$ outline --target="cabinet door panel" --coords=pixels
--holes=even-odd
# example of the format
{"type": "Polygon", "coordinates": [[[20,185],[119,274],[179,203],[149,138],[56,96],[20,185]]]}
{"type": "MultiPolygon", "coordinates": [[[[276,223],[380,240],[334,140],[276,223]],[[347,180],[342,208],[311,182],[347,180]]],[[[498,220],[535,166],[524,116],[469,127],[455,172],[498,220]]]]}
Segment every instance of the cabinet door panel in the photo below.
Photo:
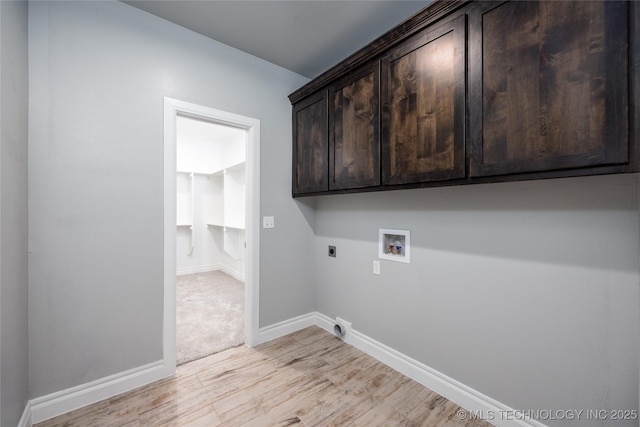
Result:
{"type": "Polygon", "coordinates": [[[451,179],[465,177],[464,138],[465,114],[465,15],[415,36],[402,44],[382,59],[383,139],[383,183],[388,184],[399,184],[451,179]]]}
{"type": "Polygon", "coordinates": [[[356,77],[336,85],[330,93],[331,104],[329,122],[330,136],[330,162],[329,166],[330,174],[329,189],[343,189],[356,188],[379,185],[380,181],[379,162],[379,119],[378,96],[379,76],[378,67],[372,66],[366,69],[364,73],[356,73],[356,77]]]}
{"type": "Polygon", "coordinates": [[[294,106],[293,113],[294,132],[293,137],[294,142],[293,153],[293,195],[307,193],[328,191],[328,134],[327,111],[327,99],[326,92],[307,98],[294,106]]]}
{"type": "Polygon", "coordinates": [[[475,176],[530,172],[624,163],[628,161],[628,48],[628,5],[624,2],[576,1],[516,1],[500,4],[483,5],[481,11],[471,18],[471,87],[470,108],[479,112],[471,118],[473,150],[470,173],[475,176]]]}

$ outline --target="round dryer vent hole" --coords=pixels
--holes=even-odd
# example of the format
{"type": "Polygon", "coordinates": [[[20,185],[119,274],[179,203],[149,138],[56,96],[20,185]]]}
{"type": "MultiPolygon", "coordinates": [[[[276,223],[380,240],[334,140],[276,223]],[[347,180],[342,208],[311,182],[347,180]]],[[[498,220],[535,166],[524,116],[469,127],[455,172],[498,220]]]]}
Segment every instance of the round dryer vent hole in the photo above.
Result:
{"type": "Polygon", "coordinates": [[[340,324],[335,324],[334,328],[334,332],[336,336],[340,339],[343,339],[345,335],[345,332],[340,324]]]}

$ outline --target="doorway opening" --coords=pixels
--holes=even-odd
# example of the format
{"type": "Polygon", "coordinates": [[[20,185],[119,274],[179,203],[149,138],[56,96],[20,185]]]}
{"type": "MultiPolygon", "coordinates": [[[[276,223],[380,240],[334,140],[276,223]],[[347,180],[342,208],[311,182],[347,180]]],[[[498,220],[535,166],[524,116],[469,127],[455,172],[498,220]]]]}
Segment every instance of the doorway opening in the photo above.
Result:
{"type": "Polygon", "coordinates": [[[178,366],[239,345],[244,344],[244,304],[246,199],[245,195],[246,129],[216,123],[186,116],[178,115],[176,123],[177,163],[177,206],[176,211],[177,225],[176,342],[176,362],[178,366]]]}
{"type": "Polygon", "coordinates": [[[257,332],[258,307],[259,229],[259,121],[254,119],[165,97],[164,222],[165,231],[164,312],[163,345],[165,370],[175,373],[175,366],[242,343],[253,345],[257,332]],[[227,306],[227,312],[211,310],[215,302],[220,302],[219,307],[227,306]],[[181,299],[192,306],[180,306],[181,299]],[[189,335],[176,338],[176,332],[189,335]],[[185,312],[189,324],[185,326],[185,312]],[[180,317],[180,327],[175,326],[180,317]]]}

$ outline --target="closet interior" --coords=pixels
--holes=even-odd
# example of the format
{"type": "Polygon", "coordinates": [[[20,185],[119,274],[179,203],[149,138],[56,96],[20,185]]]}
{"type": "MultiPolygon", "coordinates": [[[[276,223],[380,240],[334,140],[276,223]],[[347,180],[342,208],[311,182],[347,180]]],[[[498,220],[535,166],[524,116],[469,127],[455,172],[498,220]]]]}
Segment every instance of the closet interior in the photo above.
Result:
{"type": "Polygon", "coordinates": [[[245,181],[246,131],[242,129],[183,116],[178,116],[177,124],[177,274],[182,275],[210,271],[220,270],[244,282],[245,268],[245,239],[246,185],[245,181]]]}

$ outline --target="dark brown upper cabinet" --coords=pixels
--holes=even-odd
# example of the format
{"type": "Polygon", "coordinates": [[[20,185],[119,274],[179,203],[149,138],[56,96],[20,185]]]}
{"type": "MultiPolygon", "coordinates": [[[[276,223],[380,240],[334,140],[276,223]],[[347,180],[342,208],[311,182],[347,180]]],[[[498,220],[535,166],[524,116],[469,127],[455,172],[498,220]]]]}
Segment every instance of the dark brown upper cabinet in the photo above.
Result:
{"type": "Polygon", "coordinates": [[[630,24],[629,3],[613,1],[513,1],[499,4],[493,2],[474,4],[469,13],[469,44],[471,157],[470,176],[492,176],[624,164],[629,161],[629,50],[630,24]]]}
{"type": "Polygon", "coordinates": [[[293,155],[293,196],[524,180],[617,173],[640,172],[638,145],[640,128],[640,1],[459,1],[439,0],[292,93],[294,138],[293,155]]]}
{"type": "Polygon", "coordinates": [[[380,184],[380,143],[379,120],[379,68],[377,62],[353,73],[332,86],[329,93],[329,189],[349,189],[376,186],[380,184]]]}
{"type": "Polygon", "coordinates": [[[322,91],[296,104],[293,109],[293,191],[294,195],[327,191],[328,187],[328,130],[327,121],[328,115],[327,95],[326,91],[322,91]]]}
{"type": "Polygon", "coordinates": [[[410,38],[391,50],[381,60],[381,96],[383,108],[382,119],[382,180],[385,185],[416,183],[461,178],[465,176],[465,34],[466,18],[464,14],[437,25],[410,38]]]}

